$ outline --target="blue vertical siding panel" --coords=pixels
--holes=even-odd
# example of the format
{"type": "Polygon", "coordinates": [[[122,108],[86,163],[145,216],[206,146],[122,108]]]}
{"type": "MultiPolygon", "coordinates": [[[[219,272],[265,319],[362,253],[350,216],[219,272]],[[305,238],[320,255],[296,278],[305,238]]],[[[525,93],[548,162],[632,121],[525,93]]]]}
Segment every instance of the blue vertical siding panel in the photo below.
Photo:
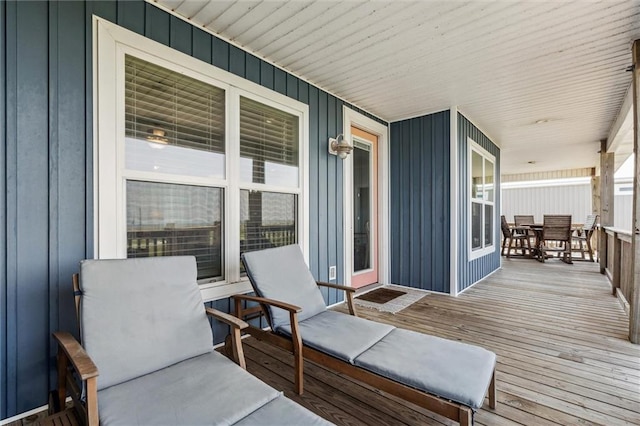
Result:
{"type": "Polygon", "coordinates": [[[208,33],[196,27],[192,27],[192,55],[196,58],[210,64],[212,61],[212,36],[208,33]]]}
{"type": "MultiPolygon", "coordinates": [[[[336,231],[337,227],[336,212],[336,202],[337,186],[343,184],[342,179],[338,179],[336,172],[337,167],[336,162],[341,160],[336,156],[331,156],[331,159],[327,154],[327,172],[326,174],[327,186],[327,261],[328,261],[326,281],[328,281],[328,267],[337,265],[337,260],[336,255],[339,236],[336,231]]],[[[338,131],[336,125],[336,97],[329,95],[327,99],[327,137],[334,137],[343,131],[338,131]]],[[[337,290],[328,288],[329,303],[334,304],[337,300],[337,290]]]]}
{"type": "Polygon", "coordinates": [[[145,28],[145,2],[142,0],[133,0],[129,1],[122,1],[117,3],[117,24],[139,34],[144,34],[145,28]]]}
{"type": "MultiPolygon", "coordinates": [[[[165,45],[169,45],[170,37],[170,15],[154,6],[148,3],[145,3],[145,36],[149,38],[165,45]]],[[[212,56],[210,52],[208,56],[212,56]]]]}
{"type": "MultiPolygon", "coordinates": [[[[56,97],[50,96],[50,120],[52,128],[57,128],[57,141],[52,139],[50,146],[51,179],[50,206],[50,250],[57,251],[57,258],[50,259],[50,264],[55,266],[57,276],[52,276],[50,287],[54,297],[58,320],[51,332],[59,329],[76,331],[76,319],[71,282],[71,276],[77,272],[79,260],[86,257],[85,242],[87,240],[85,211],[82,207],[91,188],[85,179],[85,160],[87,153],[85,141],[91,141],[86,137],[85,92],[85,41],[76,34],[82,34],[84,27],[85,4],[81,2],[59,2],[58,7],[58,46],[55,67],[58,80],[56,97]],[[53,196],[53,188],[57,188],[57,195],[53,196]]],[[[50,356],[55,356],[55,345],[51,346],[50,356]]]]}
{"type": "MultiPolygon", "coordinates": [[[[492,253],[477,259],[470,261],[468,251],[469,228],[468,217],[469,212],[468,157],[468,145],[467,138],[469,137],[490,153],[495,156],[497,168],[499,171],[500,157],[500,150],[493,142],[468,120],[462,114],[458,114],[458,142],[460,175],[459,192],[459,206],[461,207],[459,216],[460,230],[459,262],[458,271],[459,290],[463,290],[492,272],[500,266],[499,241],[498,229],[495,229],[494,242],[496,250],[492,253]]],[[[499,196],[500,190],[499,173],[496,172],[496,199],[494,209],[494,220],[498,217],[500,209],[500,201],[499,196]]]]}
{"type": "MultiPolygon", "coordinates": [[[[118,2],[115,0],[97,0],[87,2],[87,15],[89,22],[87,22],[91,25],[91,15],[94,14],[115,23],[118,17],[118,2]]],[[[91,27],[90,25],[86,34],[91,34],[91,27]]]]}
{"type": "Polygon", "coordinates": [[[246,78],[251,81],[258,84],[260,83],[260,60],[256,57],[250,54],[246,54],[246,78]]]}
{"type": "Polygon", "coordinates": [[[265,87],[273,90],[274,86],[274,66],[266,62],[261,61],[260,70],[260,84],[265,87]]]}
{"type": "Polygon", "coordinates": [[[15,269],[9,285],[14,288],[9,307],[15,309],[13,321],[9,325],[14,345],[9,344],[18,354],[15,364],[16,385],[14,407],[19,413],[46,402],[46,395],[41,394],[48,386],[48,376],[44,374],[33,374],[34,370],[47,371],[46,355],[49,351],[48,320],[49,303],[48,290],[48,77],[48,4],[44,2],[17,2],[16,46],[18,46],[15,65],[16,101],[15,133],[9,142],[15,151],[12,176],[15,180],[15,227],[7,238],[13,241],[12,261],[10,267],[15,269]],[[42,31],[33,31],[37,27],[42,31]]]}
{"type": "Polygon", "coordinates": [[[274,90],[282,94],[286,94],[287,80],[287,73],[281,69],[274,67],[274,90]]]}
{"type": "Polygon", "coordinates": [[[310,251],[309,256],[310,269],[315,278],[319,280],[320,251],[319,247],[320,229],[319,221],[320,213],[319,186],[319,174],[318,119],[320,113],[319,108],[319,90],[313,86],[309,86],[309,114],[310,118],[309,125],[309,227],[310,251]]]}
{"type": "Polygon", "coordinates": [[[286,79],[286,95],[291,98],[293,99],[297,99],[298,83],[299,79],[291,74],[287,74],[286,79]]]}
{"type": "Polygon", "coordinates": [[[246,73],[245,64],[245,52],[240,49],[236,47],[231,45],[229,48],[229,71],[232,73],[241,77],[245,77],[246,73]]]}
{"type": "Polygon", "coordinates": [[[212,52],[213,59],[212,60],[212,64],[224,70],[229,71],[229,51],[230,45],[224,41],[216,37],[213,37],[212,52]]]}
{"type": "Polygon", "coordinates": [[[450,155],[449,111],[442,112],[391,124],[392,143],[390,147],[391,237],[391,279],[393,283],[434,291],[449,292],[449,269],[450,210],[448,181],[450,181],[448,164],[450,155]]]}
{"type": "MultiPolygon", "coordinates": [[[[328,100],[328,96],[326,92],[320,91],[318,95],[318,136],[317,140],[318,160],[317,181],[318,179],[318,217],[319,237],[316,243],[318,245],[319,263],[318,279],[322,281],[328,281],[328,258],[329,236],[330,230],[328,226],[328,181],[330,178],[328,175],[328,152],[325,145],[328,140],[327,122],[328,100]]],[[[322,288],[325,299],[328,302],[329,293],[327,288],[322,288]]]]}
{"type": "MultiPolygon", "coordinates": [[[[188,55],[192,55],[192,25],[174,16],[171,16],[170,25],[170,47],[188,55]]],[[[120,2],[119,4],[127,3],[125,2],[120,2]]]]}
{"type": "Polygon", "coordinates": [[[0,22],[1,26],[0,35],[0,80],[3,84],[0,84],[0,254],[0,298],[0,418],[7,418],[7,370],[6,366],[7,358],[7,348],[6,343],[7,339],[6,328],[8,310],[6,293],[7,289],[6,272],[6,255],[7,251],[6,242],[6,228],[7,224],[6,209],[6,153],[6,131],[7,127],[6,116],[6,76],[5,72],[6,58],[6,44],[5,40],[6,16],[6,2],[0,2],[0,22]]]}
{"type": "Polygon", "coordinates": [[[18,354],[16,329],[17,315],[15,305],[17,288],[16,251],[17,240],[16,236],[17,206],[16,156],[17,114],[17,72],[16,68],[17,54],[17,2],[6,2],[6,9],[6,57],[5,61],[6,69],[6,94],[6,123],[5,168],[6,236],[5,244],[6,250],[6,279],[4,292],[6,308],[6,321],[2,326],[4,331],[6,356],[4,381],[6,392],[2,395],[6,416],[11,416],[17,413],[17,370],[16,366],[18,354]]]}
{"type": "MultiPolygon", "coordinates": [[[[344,185],[342,179],[338,179],[336,186],[336,206],[335,210],[336,218],[336,249],[337,267],[336,282],[342,285],[345,281],[345,277],[344,264],[345,254],[344,250],[343,237],[347,231],[344,228],[344,185]]],[[[336,130],[339,134],[344,131],[343,114],[343,102],[337,99],[336,104],[336,130]]],[[[344,161],[337,162],[336,177],[344,177],[344,161]]],[[[345,295],[343,291],[336,291],[336,303],[344,301],[345,295]]]]}

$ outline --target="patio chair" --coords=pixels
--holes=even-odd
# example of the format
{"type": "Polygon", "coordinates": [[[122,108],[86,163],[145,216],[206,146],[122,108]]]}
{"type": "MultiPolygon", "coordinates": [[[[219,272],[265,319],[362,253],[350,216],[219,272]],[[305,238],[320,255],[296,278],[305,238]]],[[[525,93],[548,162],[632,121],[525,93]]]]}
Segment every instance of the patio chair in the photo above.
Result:
{"type": "Polygon", "coordinates": [[[572,219],[571,215],[544,215],[539,260],[544,262],[548,252],[556,253],[558,257],[562,256],[562,260],[566,263],[572,264],[571,255],[571,224],[572,219]]]}
{"type": "Polygon", "coordinates": [[[473,412],[482,406],[488,389],[490,407],[496,408],[495,382],[496,354],[479,347],[398,328],[357,317],[352,295],[355,289],[335,284],[316,282],[308,269],[299,246],[291,245],[270,249],[244,253],[242,259],[256,295],[234,295],[236,314],[240,319],[260,311],[264,313],[272,331],[250,326],[245,330],[255,337],[292,352],[294,356],[294,382],[298,393],[303,394],[303,358],[313,361],[388,393],[421,406],[465,425],[472,424],[473,412]],[[327,310],[318,285],[345,291],[350,315],[327,310]],[[242,309],[243,301],[258,302],[258,308],[242,309]]]}
{"type": "Polygon", "coordinates": [[[516,227],[515,229],[510,228],[503,214],[501,217],[501,228],[503,236],[503,239],[501,255],[505,256],[505,250],[508,258],[512,257],[512,249],[516,249],[520,246],[521,254],[518,256],[525,256],[525,250],[527,250],[530,257],[531,253],[531,246],[528,232],[519,231],[516,227]],[[509,240],[509,245],[505,244],[507,240],[509,240]]]}
{"type": "Polygon", "coordinates": [[[599,216],[600,215],[588,215],[583,226],[576,230],[576,235],[572,235],[572,242],[577,244],[578,250],[581,254],[581,259],[586,261],[585,252],[589,254],[590,261],[594,263],[593,249],[591,243],[592,236],[596,228],[599,216]]]}
{"type": "Polygon", "coordinates": [[[240,332],[247,324],[233,316],[205,307],[196,281],[197,271],[195,258],[191,256],[112,260],[86,260],[80,263],[80,274],[74,278],[83,348],[68,332],[56,332],[52,335],[58,342],[58,369],[57,406],[64,407],[68,385],[78,411],[87,424],[107,426],[114,424],[138,425],[219,424],[229,425],[284,424],[331,424],[295,403],[247,372],[240,340],[240,332]],[[206,315],[216,318],[232,327],[231,338],[235,363],[214,350],[211,328],[206,315]],[[69,370],[74,370],[84,386],[79,385],[69,370]]]}

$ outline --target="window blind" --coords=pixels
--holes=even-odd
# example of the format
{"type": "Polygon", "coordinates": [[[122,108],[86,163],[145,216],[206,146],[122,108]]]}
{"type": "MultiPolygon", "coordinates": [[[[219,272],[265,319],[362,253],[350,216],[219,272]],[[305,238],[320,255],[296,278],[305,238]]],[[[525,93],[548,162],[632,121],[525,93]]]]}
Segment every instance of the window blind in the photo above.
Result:
{"type": "Polygon", "coordinates": [[[223,246],[222,242],[223,192],[221,188],[138,181],[129,180],[126,185],[127,193],[126,213],[127,217],[127,258],[161,256],[192,255],[196,257],[199,278],[222,278],[223,246]]]}
{"type": "Polygon", "coordinates": [[[125,130],[126,136],[163,144],[170,144],[207,151],[224,153],[225,143],[225,91],[219,88],[132,56],[126,54],[125,61],[125,130]]]}
{"type": "Polygon", "coordinates": [[[272,184],[283,186],[298,186],[297,176],[299,157],[299,125],[297,116],[279,110],[248,98],[240,97],[240,156],[251,161],[241,163],[241,167],[245,167],[241,174],[244,182],[272,184]]]}

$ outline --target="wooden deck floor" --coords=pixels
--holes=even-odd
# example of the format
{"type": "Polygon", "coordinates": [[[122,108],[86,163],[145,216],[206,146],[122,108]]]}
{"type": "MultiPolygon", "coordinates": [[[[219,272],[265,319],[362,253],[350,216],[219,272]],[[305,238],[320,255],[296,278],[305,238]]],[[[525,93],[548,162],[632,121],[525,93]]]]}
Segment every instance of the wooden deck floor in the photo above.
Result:
{"type": "MultiPolygon", "coordinates": [[[[426,333],[479,345],[494,351],[498,356],[497,375],[498,407],[492,411],[487,404],[474,416],[477,425],[617,425],[640,424],[640,348],[627,340],[627,318],[616,299],[611,295],[608,283],[594,263],[576,261],[573,266],[552,260],[543,264],[527,259],[512,259],[503,261],[503,268],[458,297],[431,294],[396,315],[360,308],[359,313],[363,317],[426,333]]],[[[339,425],[453,424],[447,420],[412,405],[382,394],[348,378],[341,377],[326,369],[308,362],[305,369],[305,394],[299,397],[293,392],[291,355],[250,338],[244,341],[249,371],[316,413],[339,425]]]]}

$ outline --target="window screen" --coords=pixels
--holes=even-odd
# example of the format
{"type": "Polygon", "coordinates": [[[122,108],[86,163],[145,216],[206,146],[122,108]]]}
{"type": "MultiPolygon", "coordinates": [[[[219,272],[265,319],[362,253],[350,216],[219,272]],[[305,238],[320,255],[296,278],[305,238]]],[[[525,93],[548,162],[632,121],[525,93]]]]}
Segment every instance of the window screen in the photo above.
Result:
{"type": "Polygon", "coordinates": [[[241,253],[268,248],[277,247],[297,243],[297,196],[293,194],[241,190],[240,213],[240,247],[241,253]]]}
{"type": "Polygon", "coordinates": [[[219,188],[137,181],[129,180],[127,184],[127,258],[163,256],[192,255],[196,257],[198,269],[198,279],[207,278],[223,278],[222,267],[223,254],[222,234],[223,190],[219,188]]]}

